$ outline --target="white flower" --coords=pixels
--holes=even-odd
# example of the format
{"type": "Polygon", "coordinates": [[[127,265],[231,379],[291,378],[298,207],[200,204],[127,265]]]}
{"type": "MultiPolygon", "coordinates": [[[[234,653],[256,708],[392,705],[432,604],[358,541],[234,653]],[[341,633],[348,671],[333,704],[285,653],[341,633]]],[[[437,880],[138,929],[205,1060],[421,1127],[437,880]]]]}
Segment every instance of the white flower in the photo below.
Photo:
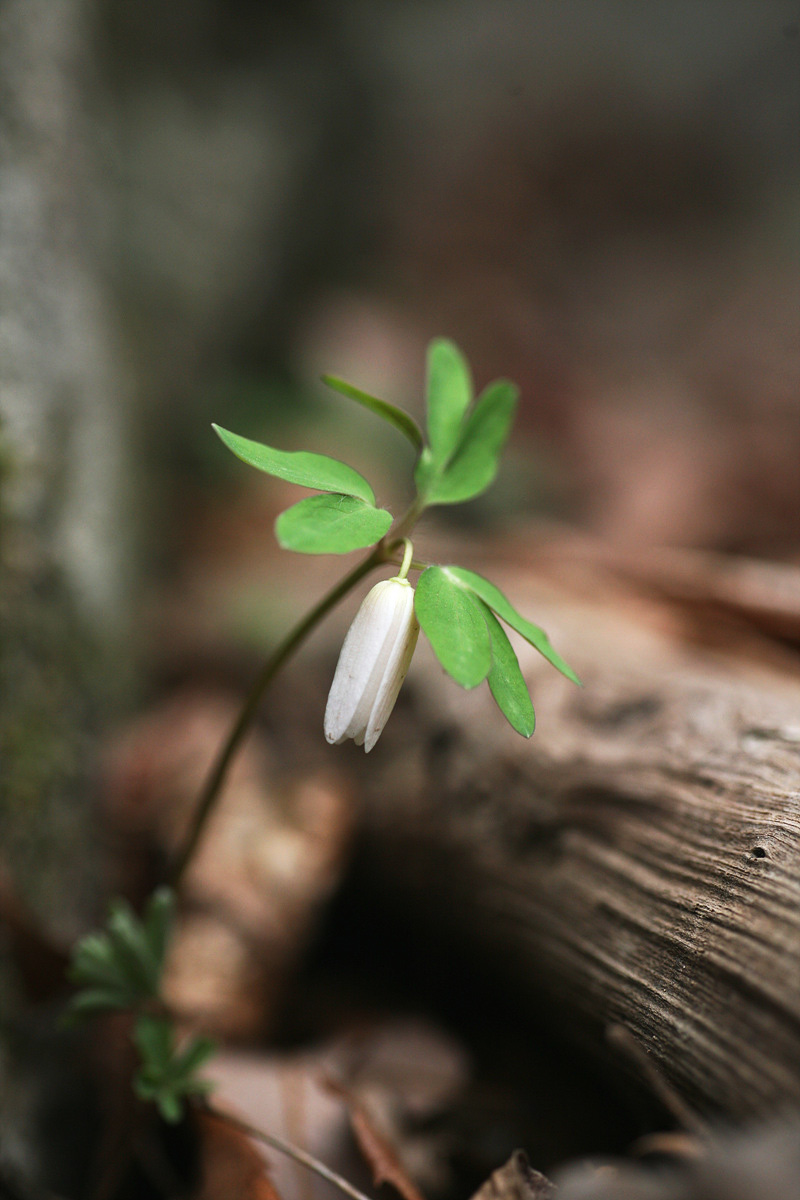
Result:
{"type": "Polygon", "coordinates": [[[411,661],[418,637],[419,627],[414,611],[414,589],[407,580],[397,577],[377,583],[365,598],[345,638],[328,698],[324,723],[325,738],[331,743],[340,743],[351,737],[368,752],[375,745],[392,710],[411,661]]]}

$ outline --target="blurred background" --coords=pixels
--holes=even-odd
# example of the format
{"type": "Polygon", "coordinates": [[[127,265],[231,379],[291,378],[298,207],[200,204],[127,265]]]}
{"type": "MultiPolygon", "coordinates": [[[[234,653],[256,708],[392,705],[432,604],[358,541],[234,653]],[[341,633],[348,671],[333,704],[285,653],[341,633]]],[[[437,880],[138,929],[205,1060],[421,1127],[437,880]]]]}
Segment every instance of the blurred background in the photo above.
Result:
{"type": "MultiPolygon", "coordinates": [[[[236,487],[243,474],[208,434],[212,418],[256,437],[348,448],[352,459],[380,458],[393,439],[318,385],[320,370],[339,373],[420,413],[423,347],[434,333],[455,337],[473,363],[478,383],[503,373],[519,382],[524,400],[508,470],[484,508],[556,515],[614,539],[791,555],[797,550],[798,346],[800,43],[796,3],[551,3],[523,0],[273,4],[251,0],[175,0],[169,5],[5,0],[4,8],[2,243],[5,430],[20,476],[10,494],[30,514],[58,475],[61,490],[49,516],[55,556],[101,607],[130,592],[130,540],[168,570],[192,488],[236,487]]],[[[386,497],[403,487],[403,458],[386,497]]]]}
{"type": "MultiPolygon", "coordinates": [[[[411,456],[395,434],[320,385],[326,370],[422,415],[424,346],[436,334],[454,338],[472,363],[478,387],[503,374],[521,385],[521,408],[500,480],[485,497],[434,522],[456,522],[455,533],[524,537],[532,522],[564,523],[623,548],[690,547],[798,562],[800,548],[800,12],[796,0],[603,0],[297,0],[291,5],[258,0],[1,0],[0,13],[0,613],[3,621],[0,836],[18,888],[51,931],[64,938],[83,928],[116,874],[96,819],[98,796],[120,795],[119,756],[108,768],[108,732],[157,702],[164,690],[197,677],[239,685],[306,595],[315,594],[342,564],[284,556],[274,546],[272,518],[295,494],[240,465],[211,434],[211,420],[257,440],[340,455],[374,480],[380,503],[396,507],[406,500],[411,456]]],[[[213,743],[228,711],[206,735],[213,743]]]]}
{"type": "MultiPolygon", "coordinates": [[[[95,0],[5,0],[0,8],[0,382],[5,598],[11,646],[66,621],[79,641],[110,643],[121,692],[148,677],[142,654],[180,640],[194,629],[268,642],[294,608],[289,589],[268,587],[275,572],[316,589],[339,564],[299,563],[275,552],[270,521],[291,494],[239,465],[211,435],[211,420],[263,441],[339,454],[377,480],[380,503],[404,503],[411,458],[393,434],[318,383],[320,371],[336,373],[422,415],[424,346],[435,334],[455,338],[472,363],[478,386],[502,373],[521,385],[521,410],[501,477],[485,499],[431,518],[472,528],[542,519],[568,522],[621,547],[690,546],[796,560],[800,503],[800,15],[791,0],[634,3],[527,0],[301,0],[291,5],[248,0],[178,0],[121,5],[95,0]]],[[[33,708],[54,695],[33,685],[20,649],[9,658],[7,692],[34,691],[33,708]]],[[[22,790],[40,788],[34,763],[22,790]]]]}

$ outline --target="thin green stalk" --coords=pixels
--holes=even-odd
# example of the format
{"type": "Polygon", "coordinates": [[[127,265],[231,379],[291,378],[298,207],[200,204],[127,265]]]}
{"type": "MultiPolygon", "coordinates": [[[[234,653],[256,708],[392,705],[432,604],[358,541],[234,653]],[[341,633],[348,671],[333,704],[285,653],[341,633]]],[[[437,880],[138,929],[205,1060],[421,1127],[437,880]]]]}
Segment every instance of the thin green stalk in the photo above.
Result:
{"type": "Polygon", "coordinates": [[[230,764],[256,716],[265,691],[286,661],[330,610],[366,575],[386,559],[386,545],[382,542],[372,549],[371,553],[325,595],[294,627],[269,657],[250,689],[237,719],[220,750],[203,787],[187,838],[171,867],[169,880],[172,887],[178,887],[200,841],[227,775],[230,764]]]}
{"type": "Polygon", "coordinates": [[[409,538],[404,539],[405,548],[397,578],[401,580],[406,580],[413,561],[413,544],[409,538]]]}

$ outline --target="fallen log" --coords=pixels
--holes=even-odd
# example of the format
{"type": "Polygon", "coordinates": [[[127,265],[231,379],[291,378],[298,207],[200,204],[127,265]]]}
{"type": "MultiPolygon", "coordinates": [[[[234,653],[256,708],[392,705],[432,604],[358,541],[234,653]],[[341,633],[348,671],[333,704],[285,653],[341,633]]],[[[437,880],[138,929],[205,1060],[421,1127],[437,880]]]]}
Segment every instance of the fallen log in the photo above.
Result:
{"type": "Polygon", "coordinates": [[[432,657],[419,652],[395,714],[361,778],[370,859],[378,885],[416,906],[418,916],[469,936],[529,996],[552,1005],[575,1036],[602,1053],[608,1028],[620,1025],[648,1056],[655,1072],[699,1113],[739,1117],[800,1104],[800,686],[795,655],[770,643],[760,664],[750,637],[746,655],[688,645],[670,606],[646,605],[616,593],[611,606],[565,599],[546,603],[527,577],[494,571],[492,575],[523,611],[542,623],[586,683],[579,691],[524,647],[519,655],[537,707],[539,727],[529,743],[505,726],[486,688],[464,694],[444,676],[432,657]]]}

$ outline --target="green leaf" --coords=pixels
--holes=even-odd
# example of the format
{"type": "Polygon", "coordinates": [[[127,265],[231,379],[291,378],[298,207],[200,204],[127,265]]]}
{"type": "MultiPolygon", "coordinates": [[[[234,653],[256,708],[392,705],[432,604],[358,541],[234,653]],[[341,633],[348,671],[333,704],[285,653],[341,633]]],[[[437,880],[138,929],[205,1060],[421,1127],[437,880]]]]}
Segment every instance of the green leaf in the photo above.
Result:
{"type": "Polygon", "coordinates": [[[355,469],[330,457],[309,452],[287,452],[278,450],[229,432],[214,424],[214,430],[229,449],[245,463],[287,482],[318,490],[339,493],[357,497],[370,504],[374,504],[375,496],[368,482],[355,469]]]}
{"type": "Polygon", "coordinates": [[[97,1013],[111,1009],[125,1009],[129,1007],[131,998],[127,992],[109,987],[103,988],[86,988],[70,999],[68,1018],[93,1015],[97,1013]]]}
{"type": "Polygon", "coordinates": [[[154,957],[142,925],[130,906],[126,901],[119,899],[111,903],[107,926],[108,932],[114,951],[115,960],[123,976],[129,983],[132,989],[137,990],[145,997],[156,993],[159,980],[159,966],[154,957]]]}
{"type": "Polygon", "coordinates": [[[176,1053],[172,1023],[165,1018],[143,1015],[138,1018],[134,1027],[133,1038],[141,1058],[141,1065],[134,1078],[134,1089],[141,1099],[155,1102],[165,1120],[172,1122],[179,1120],[183,1110],[183,1100],[187,1095],[207,1093],[213,1085],[210,1081],[197,1078],[195,1073],[217,1048],[210,1039],[202,1037],[192,1038],[182,1051],[176,1053]]]}
{"type": "Polygon", "coordinates": [[[415,594],[415,611],[421,627],[430,641],[434,651],[447,673],[464,688],[473,688],[485,679],[491,667],[491,652],[489,632],[483,614],[483,608],[472,592],[440,567],[428,567],[419,578],[415,594]]]}
{"type": "Polygon", "coordinates": [[[418,426],[411,416],[403,410],[362,390],[334,375],[324,374],[321,379],[327,386],[362,405],[391,424],[407,437],[418,453],[423,449],[423,436],[418,426]]]}
{"type": "Polygon", "coordinates": [[[427,355],[427,401],[428,435],[433,458],[437,465],[444,465],[453,453],[458,442],[463,418],[472,400],[472,384],[469,366],[456,345],[447,339],[436,339],[429,344],[427,355]]]}
{"type": "Polygon", "coordinates": [[[572,669],[552,646],[546,633],[540,628],[529,622],[518,613],[499,589],[481,576],[467,569],[455,566],[441,568],[471,589],[491,610],[539,651],[552,665],[573,682],[581,686],[581,681],[572,669]]]}
{"type": "Polygon", "coordinates": [[[161,1091],[154,1097],[160,1113],[165,1122],[169,1124],[177,1124],[181,1119],[183,1115],[184,1106],[182,1098],[178,1095],[169,1091],[161,1091]]]}
{"type": "Polygon", "coordinates": [[[143,920],[139,919],[126,900],[112,901],[105,929],[91,933],[80,940],[73,951],[68,977],[82,988],[71,1001],[68,1015],[72,1018],[106,1009],[134,1008],[157,995],[172,910],[172,898],[167,889],[160,889],[150,900],[143,920]]]}
{"type": "Polygon", "coordinates": [[[142,1015],[137,1018],[133,1032],[133,1039],[142,1059],[144,1072],[147,1077],[164,1074],[173,1055],[173,1030],[171,1022],[165,1018],[142,1015]]]}
{"type": "Polygon", "coordinates": [[[153,959],[157,967],[157,974],[160,979],[171,931],[175,908],[174,895],[168,887],[161,887],[154,892],[149,901],[145,913],[143,923],[145,937],[153,959]]]}
{"type": "MultiPolygon", "coordinates": [[[[177,1057],[175,1061],[175,1076],[185,1083],[190,1082],[190,1077],[216,1052],[217,1046],[213,1040],[205,1037],[197,1037],[192,1039],[188,1045],[177,1057]]],[[[206,1090],[208,1086],[200,1080],[192,1081],[206,1090]]]]}
{"type": "Polygon", "coordinates": [[[72,953],[72,963],[68,972],[70,979],[77,984],[110,984],[117,985],[120,981],[120,973],[114,957],[114,949],[107,934],[94,932],[87,935],[78,942],[72,953]]]}
{"type": "Polygon", "coordinates": [[[488,683],[495,701],[514,729],[528,739],[535,730],[535,715],[533,705],[514,650],[504,630],[489,608],[484,605],[484,614],[491,637],[492,665],[488,677],[488,683]]]}
{"type": "Polygon", "coordinates": [[[430,481],[436,473],[436,469],[432,453],[429,446],[425,446],[415,466],[414,473],[414,479],[418,494],[424,496],[430,481]]]}
{"type": "Polygon", "coordinates": [[[431,488],[425,493],[428,504],[439,504],[463,502],[481,494],[493,481],[497,472],[500,456],[509,434],[514,417],[518,396],[517,387],[508,381],[498,380],[487,387],[467,419],[453,457],[440,476],[434,479],[431,488]]]}
{"type": "Polygon", "coordinates": [[[323,494],[306,498],[282,513],[276,520],[275,529],[277,539],[282,548],[309,554],[342,554],[373,545],[389,530],[393,519],[391,513],[348,495],[323,494]]]}
{"type": "Polygon", "coordinates": [[[183,1117],[184,1103],[180,1089],[173,1088],[161,1081],[150,1079],[142,1070],[133,1075],[133,1088],[136,1095],[140,1100],[154,1102],[157,1106],[162,1117],[167,1123],[175,1124],[183,1117]]]}

